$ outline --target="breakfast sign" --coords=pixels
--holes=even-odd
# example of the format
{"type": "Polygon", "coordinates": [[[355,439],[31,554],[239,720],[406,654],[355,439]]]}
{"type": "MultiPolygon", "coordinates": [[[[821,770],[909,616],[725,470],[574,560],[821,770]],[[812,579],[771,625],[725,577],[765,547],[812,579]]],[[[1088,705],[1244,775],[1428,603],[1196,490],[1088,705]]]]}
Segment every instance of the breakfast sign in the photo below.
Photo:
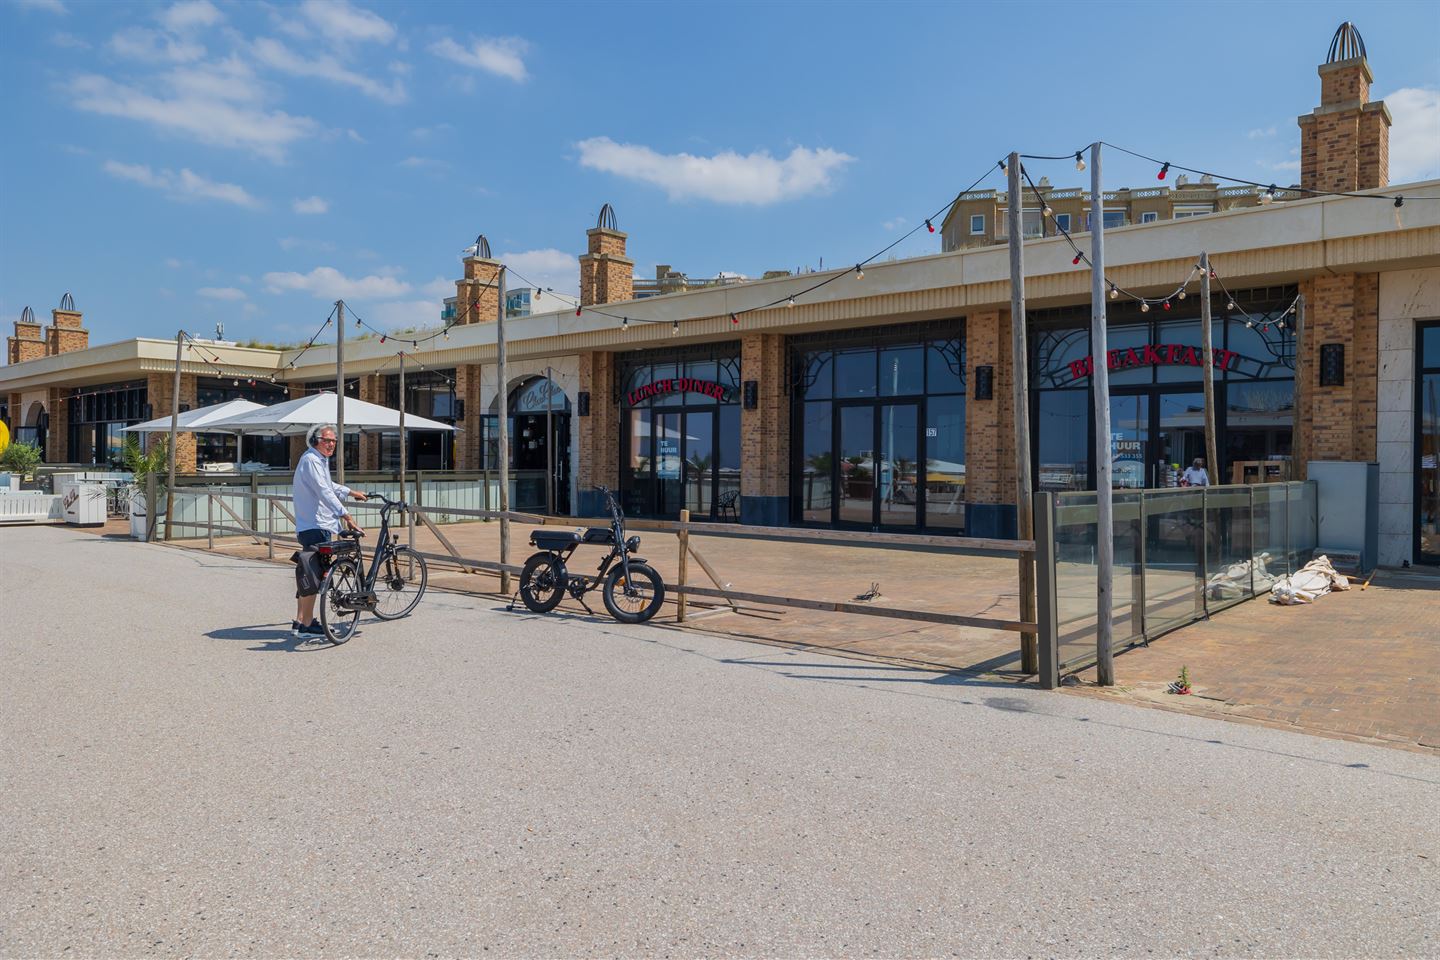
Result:
{"type": "MultiPolygon", "coordinates": [[[[1148,366],[1185,366],[1202,367],[1203,348],[1178,344],[1146,344],[1142,346],[1123,348],[1107,351],[1107,369],[1113,371],[1148,366]]],[[[1226,371],[1234,369],[1241,356],[1237,352],[1214,347],[1211,351],[1213,365],[1217,370],[1226,371]]],[[[1070,362],[1069,367],[1073,379],[1077,380],[1092,375],[1094,370],[1093,356],[1087,356],[1070,362]]]]}
{"type": "Polygon", "coordinates": [[[651,398],[677,393],[698,393],[723,402],[727,399],[728,388],[717,382],[685,377],[659,379],[631,390],[627,394],[627,403],[632,406],[651,398]]]}

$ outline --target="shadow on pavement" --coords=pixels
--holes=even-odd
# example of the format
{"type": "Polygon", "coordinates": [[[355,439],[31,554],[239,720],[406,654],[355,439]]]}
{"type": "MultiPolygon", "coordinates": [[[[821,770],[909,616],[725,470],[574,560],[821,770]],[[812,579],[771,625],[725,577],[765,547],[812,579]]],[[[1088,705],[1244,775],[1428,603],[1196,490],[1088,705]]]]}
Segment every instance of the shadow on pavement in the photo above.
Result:
{"type": "Polygon", "coordinates": [[[237,640],[257,643],[249,649],[258,652],[309,652],[336,648],[324,639],[308,638],[296,638],[291,634],[289,623],[259,624],[219,629],[203,634],[208,638],[220,640],[237,640]]]}

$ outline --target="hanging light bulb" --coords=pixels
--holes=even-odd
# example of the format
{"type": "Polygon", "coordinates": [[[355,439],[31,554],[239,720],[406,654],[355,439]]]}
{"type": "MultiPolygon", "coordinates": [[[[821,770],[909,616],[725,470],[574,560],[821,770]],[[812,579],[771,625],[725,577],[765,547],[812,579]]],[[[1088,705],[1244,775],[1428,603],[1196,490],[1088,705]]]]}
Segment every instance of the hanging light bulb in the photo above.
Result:
{"type": "Polygon", "coordinates": [[[1003,159],[998,162],[998,167],[1002,173],[1008,172],[1006,163],[1003,159]]]}
{"type": "Polygon", "coordinates": [[[1394,202],[1394,208],[1400,208],[1403,206],[1404,198],[1403,196],[1397,196],[1394,202]]]}
{"type": "Polygon", "coordinates": [[[925,224],[927,228],[930,233],[935,233],[935,228],[932,223],[930,219],[926,219],[925,224]]]}
{"type": "Polygon", "coordinates": [[[1182,289],[1177,293],[1177,297],[1180,301],[1186,299],[1187,295],[1186,291],[1182,289]]]}
{"type": "Polygon", "coordinates": [[[1270,328],[1270,323],[1265,323],[1262,328],[1262,332],[1268,333],[1270,328]]]}
{"type": "Polygon", "coordinates": [[[1053,217],[1053,209],[1047,204],[1043,208],[1043,215],[1046,217],[1053,217]]]}
{"type": "Polygon", "coordinates": [[[582,307],[579,305],[577,305],[575,313],[575,317],[580,317],[582,312],[582,307]]]}
{"type": "Polygon", "coordinates": [[[734,313],[730,313],[730,320],[733,326],[739,324],[738,316],[734,313]]]}
{"type": "Polygon", "coordinates": [[[1086,163],[1083,158],[1082,151],[1077,151],[1075,154],[1075,170],[1082,172],[1086,169],[1086,163]]]}
{"type": "Polygon", "coordinates": [[[1254,329],[1254,324],[1252,320],[1247,318],[1245,322],[1245,326],[1249,329],[1254,329]]]}
{"type": "Polygon", "coordinates": [[[1276,184],[1271,184],[1264,193],[1262,193],[1259,199],[1260,203],[1267,205],[1271,203],[1275,199],[1276,191],[1276,184]]]}
{"type": "Polygon", "coordinates": [[[238,379],[232,379],[232,385],[234,386],[238,386],[238,379]]]}
{"type": "Polygon", "coordinates": [[[444,340],[448,341],[449,339],[448,326],[443,330],[442,335],[444,340]]]}
{"type": "Polygon", "coordinates": [[[1112,300],[1116,300],[1119,294],[1118,290],[1115,284],[1111,282],[1110,286],[1109,297],[1112,300]]]}
{"type": "Polygon", "coordinates": [[[672,320],[672,335],[678,334],[679,330],[678,320],[672,320]]]}
{"type": "Polygon", "coordinates": [[[1287,313],[1292,315],[1297,313],[1299,307],[1295,304],[1292,304],[1288,310],[1287,313]]]}
{"type": "Polygon", "coordinates": [[[1236,306],[1232,299],[1231,301],[1227,301],[1227,311],[1231,311],[1233,312],[1236,308],[1236,306]]]}
{"type": "Polygon", "coordinates": [[[622,330],[628,330],[629,322],[628,317],[623,317],[621,326],[622,330]]]}
{"type": "Polygon", "coordinates": [[[793,308],[795,305],[795,298],[792,296],[788,298],[786,306],[788,308],[793,308]]]}
{"type": "Polygon", "coordinates": [[[379,343],[383,344],[387,341],[387,337],[385,335],[381,335],[379,343]]]}
{"type": "Polygon", "coordinates": [[[1170,168],[1170,162],[1164,162],[1157,176],[1157,180],[1165,180],[1170,168]]]}
{"type": "Polygon", "coordinates": [[[534,293],[534,299],[538,301],[541,297],[542,293],[541,289],[537,287],[534,293]]]}
{"type": "Polygon", "coordinates": [[[1082,257],[1081,253],[1077,252],[1072,260],[1072,265],[1079,265],[1081,261],[1082,257]]]}
{"type": "Polygon", "coordinates": [[[1148,301],[1142,299],[1141,304],[1141,308],[1140,308],[1142,312],[1150,312],[1150,306],[1148,301]]]}
{"type": "Polygon", "coordinates": [[[1171,301],[1167,299],[1163,301],[1162,308],[1168,312],[1171,308],[1171,301]]]}
{"type": "Polygon", "coordinates": [[[861,264],[856,263],[855,269],[856,279],[864,279],[864,274],[861,264]]]}

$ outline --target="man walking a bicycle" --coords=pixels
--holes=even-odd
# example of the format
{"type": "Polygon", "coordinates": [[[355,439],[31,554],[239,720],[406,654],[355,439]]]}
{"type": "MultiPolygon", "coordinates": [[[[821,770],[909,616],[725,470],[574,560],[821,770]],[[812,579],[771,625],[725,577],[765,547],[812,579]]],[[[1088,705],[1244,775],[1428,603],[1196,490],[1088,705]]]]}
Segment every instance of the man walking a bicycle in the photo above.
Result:
{"type": "Polygon", "coordinates": [[[312,428],[307,435],[307,449],[301,457],[294,474],[293,491],[296,530],[301,549],[296,562],[297,605],[296,618],[291,625],[292,636],[300,639],[325,636],[325,631],[314,615],[317,595],[319,591],[319,565],[315,558],[314,547],[335,537],[343,525],[349,530],[362,530],[347,510],[342,498],[347,496],[363,502],[367,495],[331,481],[329,462],[337,447],[337,431],[333,424],[324,424],[312,428]]]}

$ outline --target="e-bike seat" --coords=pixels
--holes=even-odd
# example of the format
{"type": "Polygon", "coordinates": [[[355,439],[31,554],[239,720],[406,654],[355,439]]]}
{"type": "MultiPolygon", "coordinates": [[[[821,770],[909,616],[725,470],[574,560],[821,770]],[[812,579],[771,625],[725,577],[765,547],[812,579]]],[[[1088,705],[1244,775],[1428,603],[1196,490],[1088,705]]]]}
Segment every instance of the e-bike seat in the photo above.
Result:
{"type": "Polygon", "coordinates": [[[539,549],[556,552],[568,549],[581,542],[581,534],[574,531],[535,530],[530,537],[530,543],[539,549]]]}
{"type": "Polygon", "coordinates": [[[589,544],[594,544],[609,545],[614,543],[614,535],[612,529],[608,527],[592,527],[587,529],[584,534],[582,542],[589,544]]]}

